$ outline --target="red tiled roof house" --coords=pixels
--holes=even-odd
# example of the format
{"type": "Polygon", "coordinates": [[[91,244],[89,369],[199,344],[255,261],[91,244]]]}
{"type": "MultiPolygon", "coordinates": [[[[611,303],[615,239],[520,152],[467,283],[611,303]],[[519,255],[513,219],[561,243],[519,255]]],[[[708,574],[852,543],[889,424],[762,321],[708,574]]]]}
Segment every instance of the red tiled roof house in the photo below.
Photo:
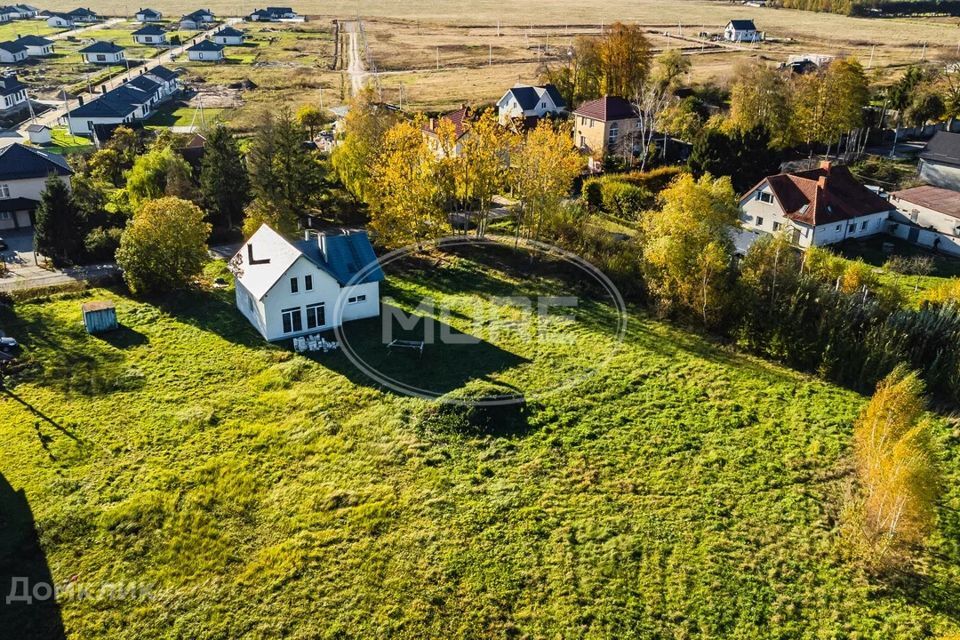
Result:
{"type": "Polygon", "coordinates": [[[446,156],[446,152],[438,134],[441,123],[445,120],[453,124],[454,133],[453,147],[450,151],[450,157],[457,157],[462,151],[462,145],[466,137],[470,135],[470,123],[475,120],[476,114],[468,106],[464,106],[459,109],[443,115],[438,118],[432,118],[423,126],[422,131],[433,151],[440,157],[446,156]]]}
{"type": "Polygon", "coordinates": [[[742,231],[747,235],[786,232],[792,243],[802,248],[834,244],[850,238],[860,238],[886,232],[888,219],[895,208],[890,202],[856,180],[846,167],[823,162],[817,169],[792,173],[784,173],[767,177],[744,195],[740,202],[742,231]]]}

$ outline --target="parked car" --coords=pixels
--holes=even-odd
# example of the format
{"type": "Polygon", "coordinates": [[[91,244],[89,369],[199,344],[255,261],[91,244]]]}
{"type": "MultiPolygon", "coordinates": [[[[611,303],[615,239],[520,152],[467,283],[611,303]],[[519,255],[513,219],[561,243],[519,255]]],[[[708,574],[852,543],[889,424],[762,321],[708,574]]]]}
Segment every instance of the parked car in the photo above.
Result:
{"type": "Polygon", "coordinates": [[[0,351],[12,352],[18,348],[18,343],[14,338],[10,337],[0,336],[0,351]]]}

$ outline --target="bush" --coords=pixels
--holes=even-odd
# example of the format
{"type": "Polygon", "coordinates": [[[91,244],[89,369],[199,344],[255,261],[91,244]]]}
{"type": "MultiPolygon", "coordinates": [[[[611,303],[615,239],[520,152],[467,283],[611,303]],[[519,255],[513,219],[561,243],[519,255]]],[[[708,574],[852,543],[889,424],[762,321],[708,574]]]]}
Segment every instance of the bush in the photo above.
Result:
{"type": "Polygon", "coordinates": [[[94,262],[109,262],[114,260],[116,252],[119,247],[123,229],[117,228],[105,228],[99,227],[92,230],[85,239],[84,246],[88,260],[94,262]]]}
{"type": "Polygon", "coordinates": [[[583,185],[581,198],[588,209],[594,211],[602,209],[603,205],[603,198],[602,193],[603,179],[594,177],[586,180],[583,185]]]}
{"type": "Polygon", "coordinates": [[[653,201],[652,195],[645,189],[628,182],[620,181],[605,181],[601,187],[603,209],[612,214],[628,220],[636,219],[641,211],[647,208],[653,201]]]}

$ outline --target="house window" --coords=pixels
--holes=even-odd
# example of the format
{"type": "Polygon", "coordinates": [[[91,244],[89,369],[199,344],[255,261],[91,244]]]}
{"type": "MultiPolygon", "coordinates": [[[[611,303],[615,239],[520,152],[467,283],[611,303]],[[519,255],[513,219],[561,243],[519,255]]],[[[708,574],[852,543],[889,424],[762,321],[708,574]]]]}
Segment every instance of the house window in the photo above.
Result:
{"type": "Polygon", "coordinates": [[[0,186],[0,198],[10,198],[10,192],[9,185],[3,182],[0,186]]]}
{"type": "Polygon", "coordinates": [[[619,127],[618,123],[613,123],[610,127],[608,137],[608,143],[613,146],[616,142],[619,134],[619,127]]]}
{"type": "Polygon", "coordinates": [[[313,282],[312,275],[305,275],[304,285],[305,291],[313,291],[313,282]]]}
{"type": "Polygon", "coordinates": [[[106,56],[102,54],[97,54],[96,56],[96,60],[101,62],[106,61],[106,56]]]}
{"type": "Polygon", "coordinates": [[[12,216],[10,212],[4,211],[0,211],[0,221],[6,221],[10,220],[12,216]]]}
{"type": "Polygon", "coordinates": [[[306,306],[307,328],[310,329],[314,329],[325,325],[325,307],[324,303],[319,303],[306,306]]]}
{"type": "Polygon", "coordinates": [[[835,230],[836,232],[840,232],[842,227],[842,225],[838,225],[840,224],[836,225],[835,230]]]}
{"type": "Polygon", "coordinates": [[[282,318],[283,333],[288,334],[302,331],[302,323],[301,310],[298,306],[297,308],[286,309],[281,311],[282,318]]]}
{"type": "Polygon", "coordinates": [[[298,279],[295,277],[291,278],[290,279],[290,290],[292,294],[297,294],[299,289],[298,284],[298,279]]]}
{"type": "Polygon", "coordinates": [[[861,230],[866,230],[868,226],[868,222],[870,221],[863,221],[861,225],[861,230]]]}
{"type": "Polygon", "coordinates": [[[854,223],[848,225],[848,232],[851,233],[855,232],[856,228],[856,224],[854,223]]]}
{"type": "Polygon", "coordinates": [[[586,144],[585,136],[581,135],[580,138],[580,147],[582,148],[586,148],[587,145],[586,144]]]}
{"type": "Polygon", "coordinates": [[[764,191],[759,191],[758,194],[757,199],[762,202],[769,203],[773,203],[773,197],[772,193],[764,191]]]}
{"type": "Polygon", "coordinates": [[[779,231],[782,227],[782,224],[778,222],[774,222],[773,225],[773,231],[775,232],[779,231]]]}
{"type": "Polygon", "coordinates": [[[357,296],[348,298],[348,304],[354,304],[365,301],[366,299],[366,295],[359,295],[357,296]]]}
{"type": "Polygon", "coordinates": [[[763,225],[763,217],[758,216],[756,219],[756,224],[758,227],[762,227],[763,225]]]}

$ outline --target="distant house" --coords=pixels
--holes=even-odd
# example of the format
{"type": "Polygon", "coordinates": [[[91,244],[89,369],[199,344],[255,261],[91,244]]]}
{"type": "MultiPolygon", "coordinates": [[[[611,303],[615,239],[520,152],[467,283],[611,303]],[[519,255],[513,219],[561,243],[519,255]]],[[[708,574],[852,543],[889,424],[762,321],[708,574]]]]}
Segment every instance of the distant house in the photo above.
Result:
{"type": "Polygon", "coordinates": [[[913,243],[960,257],[960,192],[935,186],[926,185],[892,193],[890,202],[897,207],[890,217],[889,233],[913,243]]]}
{"type": "Polygon", "coordinates": [[[75,27],[76,23],[73,17],[65,13],[58,13],[48,12],[46,21],[48,26],[56,28],[69,28],[71,29],[75,27]]]}
{"type": "Polygon", "coordinates": [[[0,23],[4,23],[19,19],[20,17],[20,12],[16,7],[12,6],[0,6],[0,23]]]}
{"type": "MultiPolygon", "coordinates": [[[[639,127],[640,119],[636,107],[622,97],[607,96],[584,103],[574,111],[574,140],[576,145],[582,152],[591,155],[591,167],[595,169],[604,156],[623,152],[624,145],[633,146],[639,127]]],[[[632,153],[632,147],[626,151],[632,153]]]]}
{"type": "Polygon", "coordinates": [[[28,100],[26,85],[21,82],[15,74],[10,73],[0,76],[0,114],[10,114],[26,108],[28,100]]]}
{"type": "MultiPolygon", "coordinates": [[[[743,196],[740,202],[742,231],[748,236],[756,237],[759,233],[785,233],[792,243],[802,248],[834,244],[852,238],[861,238],[885,232],[888,218],[896,207],[873,190],[858,182],[846,167],[823,162],[818,169],[792,173],[784,173],[767,177],[743,196]]],[[[753,240],[742,243],[745,248],[753,240]]]]}
{"type": "Polygon", "coordinates": [[[154,24],[148,24],[131,33],[134,41],[139,44],[152,45],[160,45],[167,44],[167,33],[161,26],[154,24]]]}
{"type": "Polygon", "coordinates": [[[260,21],[275,22],[285,20],[297,20],[301,17],[290,7],[268,7],[264,9],[256,9],[246,17],[246,21],[260,21]]]}
{"type": "Polygon", "coordinates": [[[0,148],[0,230],[31,227],[33,223],[32,217],[44,190],[47,178],[52,175],[60,176],[69,188],[73,172],[63,157],[56,154],[48,153],[19,143],[0,148]]]}
{"type": "Polygon", "coordinates": [[[93,136],[97,126],[134,123],[148,118],[156,106],[166,100],[179,89],[178,74],[164,67],[157,66],[101,96],[71,110],[67,115],[70,131],[77,135],[93,136]]]}
{"type": "Polygon", "coordinates": [[[141,8],[135,15],[136,20],[143,23],[154,22],[159,22],[162,18],[162,14],[160,11],[148,8],[141,8]]]}
{"type": "Polygon", "coordinates": [[[181,17],[179,24],[181,29],[188,30],[203,30],[215,21],[215,16],[211,11],[204,9],[200,9],[181,17]]]}
{"type": "Polygon", "coordinates": [[[103,41],[97,41],[92,44],[79,50],[85,62],[92,64],[117,64],[125,62],[125,57],[124,48],[111,42],[103,41]]]}
{"type": "Polygon", "coordinates": [[[188,59],[192,61],[210,61],[215,62],[224,60],[224,45],[209,40],[202,40],[187,49],[188,59]]]}
{"type": "Polygon", "coordinates": [[[88,8],[84,8],[80,7],[69,12],[68,13],[76,23],[81,23],[85,24],[92,23],[99,21],[100,19],[97,13],[88,8]]]}
{"type": "Polygon", "coordinates": [[[7,64],[16,64],[27,59],[28,55],[27,48],[22,44],[16,42],[6,41],[0,43],[0,63],[7,64]]]}
{"type": "Polygon", "coordinates": [[[245,36],[245,32],[226,25],[212,36],[212,38],[215,43],[227,46],[236,46],[243,45],[245,36]]]}
{"type": "Polygon", "coordinates": [[[443,147],[443,142],[438,134],[442,123],[446,122],[452,125],[453,137],[452,143],[453,147],[449,151],[451,157],[457,157],[462,151],[463,142],[469,135],[469,123],[476,118],[476,114],[468,106],[464,106],[459,109],[445,114],[437,118],[432,118],[423,126],[422,130],[431,148],[438,156],[443,157],[447,152],[443,147]]]}
{"type": "Polygon", "coordinates": [[[757,30],[753,20],[730,20],[726,26],[724,32],[724,39],[733,42],[755,42],[763,39],[762,33],[757,30]]]}
{"type": "Polygon", "coordinates": [[[268,226],[263,225],[241,248],[229,264],[236,278],[236,306],[267,341],[275,341],[328,330],[348,321],[379,316],[379,284],[385,278],[366,233],[350,232],[334,235],[325,234],[295,242],[289,241],[268,226]]]}
{"type": "Polygon", "coordinates": [[[27,35],[18,38],[15,42],[24,46],[29,57],[45,57],[54,54],[54,42],[46,38],[35,35],[27,35]]]}
{"type": "Polygon", "coordinates": [[[40,13],[39,9],[31,5],[25,4],[18,4],[14,7],[18,10],[20,19],[29,19],[37,17],[40,13]]]}
{"type": "Polygon", "coordinates": [[[946,131],[937,131],[920,154],[919,171],[919,177],[931,185],[954,190],[960,190],[960,134],[946,131]]]}
{"type": "Polygon", "coordinates": [[[548,116],[558,116],[565,112],[567,106],[556,87],[552,83],[542,86],[517,85],[507,91],[497,104],[498,112],[501,123],[516,119],[538,119],[548,116]]]}

